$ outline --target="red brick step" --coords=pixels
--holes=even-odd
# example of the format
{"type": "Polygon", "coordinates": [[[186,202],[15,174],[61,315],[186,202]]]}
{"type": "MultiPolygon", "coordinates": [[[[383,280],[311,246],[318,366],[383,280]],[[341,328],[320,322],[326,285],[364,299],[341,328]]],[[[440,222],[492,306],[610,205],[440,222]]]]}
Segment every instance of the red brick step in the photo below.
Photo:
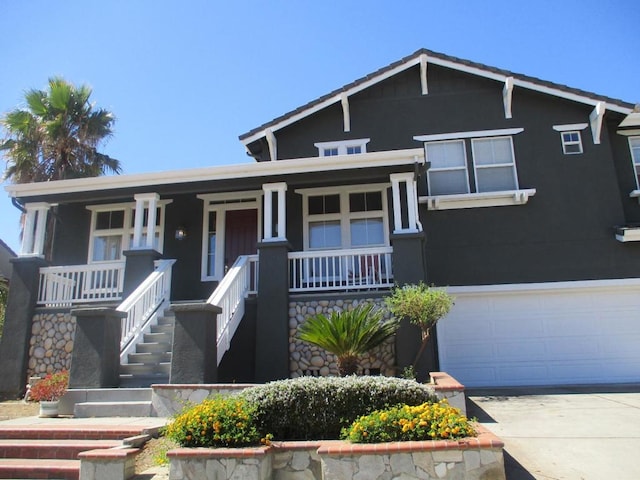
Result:
{"type": "Polygon", "coordinates": [[[119,440],[88,440],[66,439],[61,440],[51,439],[0,439],[0,458],[63,459],[75,460],[80,452],[96,449],[110,448],[119,446],[123,443],[119,440]]]}
{"type": "Polygon", "coordinates": [[[0,462],[0,478],[5,479],[17,478],[34,479],[49,479],[78,480],[80,471],[80,461],[76,460],[40,459],[2,459],[0,462]]]}
{"type": "Polygon", "coordinates": [[[129,437],[138,435],[142,432],[139,427],[126,427],[119,426],[115,427],[103,426],[98,427],[89,425],[67,426],[56,427],[54,426],[19,426],[17,427],[8,425],[6,426],[0,426],[0,439],[57,439],[100,440],[110,439],[113,440],[120,440],[129,437]]]}

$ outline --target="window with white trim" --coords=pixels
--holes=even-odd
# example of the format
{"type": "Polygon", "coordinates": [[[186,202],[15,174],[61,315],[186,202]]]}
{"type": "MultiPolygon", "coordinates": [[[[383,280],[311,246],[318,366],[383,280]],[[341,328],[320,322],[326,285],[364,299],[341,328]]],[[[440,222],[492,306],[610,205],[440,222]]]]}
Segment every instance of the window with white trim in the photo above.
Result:
{"type": "Polygon", "coordinates": [[[369,185],[357,187],[350,186],[337,189],[311,189],[298,191],[304,195],[304,236],[305,250],[312,250],[385,246],[389,245],[388,234],[387,201],[386,194],[387,185],[369,185]]]}
{"type": "Polygon", "coordinates": [[[637,186],[640,190],[640,136],[636,137],[629,137],[629,144],[636,178],[637,186]]]}
{"type": "Polygon", "coordinates": [[[313,145],[319,150],[319,156],[323,157],[327,156],[346,155],[350,155],[366,153],[366,146],[370,139],[367,138],[363,139],[358,139],[328,142],[319,142],[313,145]]]}
{"type": "MultiPolygon", "coordinates": [[[[123,257],[122,252],[129,249],[132,244],[134,231],[135,211],[135,203],[128,204],[118,204],[91,206],[87,207],[92,212],[88,261],[90,263],[121,261],[123,257]]],[[[160,201],[156,213],[156,223],[154,231],[155,238],[153,248],[162,253],[163,245],[164,217],[165,205],[171,201],[160,201]]],[[[148,208],[145,208],[143,218],[143,235],[142,244],[146,244],[146,234],[148,222],[148,208]]]]}
{"type": "Polygon", "coordinates": [[[561,132],[561,136],[563,151],[564,154],[579,154],[583,153],[583,150],[581,140],[581,136],[579,131],[567,131],[565,132],[561,132]]]}
{"type": "Polygon", "coordinates": [[[512,139],[511,135],[502,137],[470,138],[473,170],[469,172],[466,141],[461,139],[429,142],[425,143],[426,161],[430,162],[430,167],[427,171],[428,190],[430,196],[509,191],[518,189],[517,174],[512,139]],[[473,178],[476,190],[471,188],[473,178]]]}
{"type": "Polygon", "coordinates": [[[513,190],[518,188],[514,155],[512,141],[511,137],[491,137],[493,138],[471,139],[476,183],[476,191],[480,193],[513,190]]]}

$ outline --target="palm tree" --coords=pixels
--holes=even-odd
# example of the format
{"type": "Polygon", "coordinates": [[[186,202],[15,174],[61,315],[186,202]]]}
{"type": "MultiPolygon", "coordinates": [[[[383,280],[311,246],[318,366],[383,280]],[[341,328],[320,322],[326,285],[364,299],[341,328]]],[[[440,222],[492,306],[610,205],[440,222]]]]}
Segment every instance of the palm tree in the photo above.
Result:
{"type": "Polygon", "coordinates": [[[355,374],[357,370],[357,357],[369,351],[380,344],[395,333],[398,327],[398,323],[395,319],[383,321],[383,311],[370,304],[356,306],[353,310],[348,310],[338,313],[333,311],[328,319],[323,313],[311,317],[299,327],[299,339],[324,349],[338,357],[338,368],[341,376],[355,374]]]}
{"type": "Polygon", "coordinates": [[[119,161],[99,152],[97,148],[112,135],[112,127],[115,120],[111,113],[103,109],[95,109],[93,104],[89,102],[91,89],[84,85],[77,87],[59,77],[49,79],[47,91],[32,89],[26,92],[25,97],[27,108],[18,108],[6,114],[0,121],[7,134],[0,144],[0,149],[7,159],[5,178],[17,183],[25,183],[104,175],[108,172],[120,173],[121,169],[119,161]]]}

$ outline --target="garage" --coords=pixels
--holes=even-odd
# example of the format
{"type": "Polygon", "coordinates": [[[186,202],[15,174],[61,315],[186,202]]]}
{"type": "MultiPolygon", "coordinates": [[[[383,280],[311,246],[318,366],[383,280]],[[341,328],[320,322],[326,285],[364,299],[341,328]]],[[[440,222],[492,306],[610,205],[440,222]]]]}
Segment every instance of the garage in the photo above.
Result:
{"type": "Polygon", "coordinates": [[[441,370],[447,372],[468,387],[500,386],[554,385],[640,382],[640,279],[624,279],[618,280],[452,287],[447,290],[455,297],[455,304],[448,315],[438,323],[438,347],[441,370]]]}

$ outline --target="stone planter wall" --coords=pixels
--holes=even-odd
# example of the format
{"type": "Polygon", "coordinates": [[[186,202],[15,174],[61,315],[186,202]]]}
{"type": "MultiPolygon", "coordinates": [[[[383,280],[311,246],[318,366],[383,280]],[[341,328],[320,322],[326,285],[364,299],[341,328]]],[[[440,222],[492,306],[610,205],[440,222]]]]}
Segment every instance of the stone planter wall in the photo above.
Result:
{"type": "Polygon", "coordinates": [[[304,442],[275,442],[269,447],[262,447],[239,449],[177,449],[167,452],[171,463],[169,480],[193,480],[205,478],[227,479],[238,478],[249,480],[284,479],[289,480],[387,480],[396,478],[426,480],[505,480],[503,457],[503,442],[478,424],[479,436],[455,441],[435,441],[370,444],[352,444],[340,441],[304,442]]]}
{"type": "MultiPolygon", "coordinates": [[[[320,348],[301,341],[297,337],[298,328],[308,317],[318,314],[330,316],[332,312],[339,312],[354,308],[361,303],[372,303],[381,307],[384,302],[382,298],[369,298],[365,299],[330,299],[289,302],[289,329],[290,377],[295,378],[305,375],[328,376],[338,376],[337,357],[320,348]]],[[[395,376],[395,356],[394,339],[390,338],[381,345],[359,359],[359,364],[362,374],[378,373],[387,376],[395,376]]],[[[385,310],[385,319],[389,318],[391,314],[385,310]]]]}
{"type": "Polygon", "coordinates": [[[32,321],[32,334],[30,342],[28,369],[28,377],[44,375],[70,369],[71,361],[71,354],[73,350],[76,322],[74,317],[67,313],[49,311],[36,313],[32,321]]]}

